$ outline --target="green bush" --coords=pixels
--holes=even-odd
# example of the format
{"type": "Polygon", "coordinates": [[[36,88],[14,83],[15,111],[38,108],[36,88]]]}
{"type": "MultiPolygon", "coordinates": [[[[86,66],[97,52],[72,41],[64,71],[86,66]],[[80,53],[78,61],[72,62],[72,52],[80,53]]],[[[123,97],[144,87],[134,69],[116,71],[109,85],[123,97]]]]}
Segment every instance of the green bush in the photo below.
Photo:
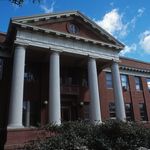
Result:
{"type": "Polygon", "coordinates": [[[56,132],[55,136],[50,137],[43,139],[39,139],[35,141],[30,142],[29,144],[25,145],[24,150],[55,150],[53,149],[62,150],[78,150],[76,149],[83,150],[137,150],[138,147],[143,147],[150,148],[150,129],[144,127],[144,126],[129,122],[123,122],[111,120],[110,120],[100,124],[95,125],[85,122],[66,122],[59,126],[53,125],[48,125],[44,127],[45,132],[50,131],[56,132]]]}

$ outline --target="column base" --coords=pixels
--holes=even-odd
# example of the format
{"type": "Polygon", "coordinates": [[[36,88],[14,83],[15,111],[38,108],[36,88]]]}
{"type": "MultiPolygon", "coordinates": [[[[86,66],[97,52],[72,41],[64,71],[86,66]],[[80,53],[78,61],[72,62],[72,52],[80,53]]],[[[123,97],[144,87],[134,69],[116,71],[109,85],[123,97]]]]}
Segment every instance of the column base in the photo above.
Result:
{"type": "Polygon", "coordinates": [[[95,125],[98,125],[102,123],[102,121],[100,120],[90,120],[91,123],[95,125]]]}
{"type": "Polygon", "coordinates": [[[11,124],[10,123],[7,127],[7,129],[18,129],[25,128],[23,125],[11,124]]]}

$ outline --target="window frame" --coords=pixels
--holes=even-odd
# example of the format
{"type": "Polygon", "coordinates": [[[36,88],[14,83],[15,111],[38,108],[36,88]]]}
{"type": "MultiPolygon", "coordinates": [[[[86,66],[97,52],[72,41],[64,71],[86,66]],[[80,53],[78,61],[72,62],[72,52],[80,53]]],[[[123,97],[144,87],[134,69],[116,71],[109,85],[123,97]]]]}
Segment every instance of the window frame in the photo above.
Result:
{"type": "Polygon", "coordinates": [[[111,72],[107,72],[105,73],[106,87],[108,89],[113,89],[113,84],[112,77],[112,73],[111,72]],[[109,75],[109,76],[108,77],[108,75],[109,75]],[[109,80],[109,78],[110,78],[110,79],[109,80]]]}
{"type": "Polygon", "coordinates": [[[145,103],[139,103],[139,105],[140,117],[141,121],[148,121],[148,119],[146,107],[145,103]],[[142,106],[142,107],[141,108],[141,106],[142,106]]]}
{"type": "Polygon", "coordinates": [[[135,87],[136,91],[142,91],[143,90],[141,78],[138,76],[134,76],[135,83],[135,87]],[[138,80],[137,81],[137,79],[138,79],[138,80]],[[137,88],[138,87],[140,88],[137,88]]]}
{"type": "Polygon", "coordinates": [[[90,119],[90,107],[89,103],[85,103],[83,107],[84,115],[84,119],[85,121],[89,121],[90,119]]]}
{"type": "Polygon", "coordinates": [[[109,115],[110,119],[116,119],[116,111],[115,102],[110,102],[109,105],[109,115]]]}
{"type": "Polygon", "coordinates": [[[147,78],[146,80],[147,86],[147,88],[150,92],[150,78],[147,78]],[[149,80],[149,81],[148,82],[148,80],[149,80]]]}
{"type": "MultiPolygon", "coordinates": [[[[126,118],[127,121],[133,121],[134,119],[133,110],[132,103],[125,103],[125,106],[126,118]],[[131,106],[130,107],[130,109],[127,109],[127,105],[131,106]],[[131,115],[128,115],[129,114],[131,115]]],[[[129,108],[129,107],[128,106],[128,108],[129,108]]]]}
{"type": "Polygon", "coordinates": [[[129,90],[129,80],[128,75],[124,74],[120,74],[121,81],[122,89],[126,91],[127,90],[129,90]],[[124,77],[126,78],[123,78],[124,77]],[[123,80],[124,79],[126,80],[123,80]],[[125,84],[125,85],[124,86],[124,84],[125,84]]]}

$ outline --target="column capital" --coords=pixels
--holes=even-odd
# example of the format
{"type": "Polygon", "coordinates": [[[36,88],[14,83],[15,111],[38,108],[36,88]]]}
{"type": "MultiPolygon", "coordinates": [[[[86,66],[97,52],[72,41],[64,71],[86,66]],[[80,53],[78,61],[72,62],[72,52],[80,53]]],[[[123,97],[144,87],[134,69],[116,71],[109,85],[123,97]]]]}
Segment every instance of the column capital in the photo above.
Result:
{"type": "Polygon", "coordinates": [[[119,60],[113,59],[111,61],[112,64],[115,63],[119,64],[121,62],[120,58],[119,60]]]}
{"type": "Polygon", "coordinates": [[[49,48],[51,51],[60,53],[63,52],[63,49],[61,48],[49,47],[49,48]]]}
{"type": "Polygon", "coordinates": [[[15,40],[14,44],[15,42],[15,47],[20,46],[24,47],[25,48],[29,46],[29,43],[24,42],[16,40],[15,40]]]}
{"type": "Polygon", "coordinates": [[[88,55],[88,58],[91,59],[95,59],[95,60],[100,58],[97,56],[92,55],[88,55]]]}

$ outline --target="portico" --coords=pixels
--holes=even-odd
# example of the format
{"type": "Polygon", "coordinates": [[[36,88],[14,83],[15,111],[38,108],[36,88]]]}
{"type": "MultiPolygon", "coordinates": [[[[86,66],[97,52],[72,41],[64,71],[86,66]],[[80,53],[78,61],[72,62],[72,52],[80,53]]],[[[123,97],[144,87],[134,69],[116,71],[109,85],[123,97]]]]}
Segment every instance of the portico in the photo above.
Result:
{"type": "MultiPolygon", "coordinates": [[[[104,68],[109,66],[112,70],[114,90],[116,110],[117,119],[124,121],[126,118],[120,78],[119,70],[118,66],[119,58],[118,54],[123,47],[123,45],[116,40],[111,36],[103,30],[98,28],[96,24],[95,24],[78,12],[73,12],[75,13],[70,13],[46,16],[42,16],[30,18],[25,18],[15,19],[12,21],[12,25],[17,26],[16,31],[16,39],[14,40],[15,46],[13,54],[14,55],[13,66],[10,103],[9,110],[9,115],[8,128],[22,128],[23,126],[22,120],[23,120],[24,79],[25,67],[26,63],[28,63],[28,58],[31,50],[33,55],[38,51],[42,52],[46,57],[49,71],[44,75],[48,77],[48,93],[49,95],[47,100],[48,104],[48,123],[54,123],[60,125],[62,120],[61,115],[61,78],[60,71],[61,65],[60,56],[64,57],[65,55],[73,57],[80,57],[80,61],[83,57],[85,68],[86,66],[87,71],[88,81],[88,85],[90,96],[90,121],[95,124],[102,122],[101,114],[100,99],[99,95],[100,91],[98,84],[98,71],[99,69],[97,64],[100,64],[101,68],[104,68]],[[67,33],[41,27],[35,25],[39,20],[47,17],[50,19],[55,16],[58,20],[60,18],[65,19],[64,15],[71,17],[78,16],[79,20],[84,19],[85,26],[87,26],[93,30],[99,30],[99,34],[100,34],[106,38],[105,41],[102,37],[102,41],[93,39],[86,37],[80,36],[80,34],[72,33],[67,33]],[[34,25],[28,24],[29,20],[30,22],[34,20],[34,25]]],[[[76,64],[80,65],[79,63],[77,60],[76,64]]],[[[43,61],[45,61],[45,57],[43,57],[43,61]]],[[[55,21],[55,19],[52,20],[55,21]]]]}

